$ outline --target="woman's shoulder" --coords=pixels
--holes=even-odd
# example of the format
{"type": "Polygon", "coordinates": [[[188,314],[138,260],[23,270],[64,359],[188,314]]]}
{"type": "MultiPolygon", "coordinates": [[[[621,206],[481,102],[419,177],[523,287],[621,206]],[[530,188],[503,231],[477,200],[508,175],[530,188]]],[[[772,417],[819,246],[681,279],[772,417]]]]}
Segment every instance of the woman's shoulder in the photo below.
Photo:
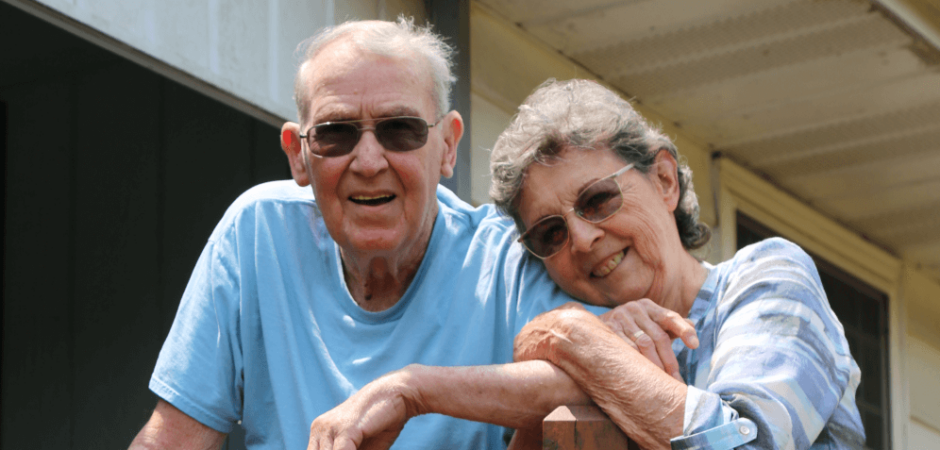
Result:
{"type": "Polygon", "coordinates": [[[806,303],[816,304],[825,297],[818,271],[811,256],[800,247],[786,239],[775,237],[752,244],[739,250],[732,259],[721,264],[721,272],[720,289],[723,293],[723,303],[772,298],[791,301],[795,300],[806,303]]]}
{"type": "Polygon", "coordinates": [[[798,245],[788,240],[778,237],[772,237],[747,246],[740,249],[732,259],[723,264],[728,266],[730,272],[746,270],[765,270],[772,267],[783,268],[789,267],[793,270],[805,271],[813,274],[817,273],[812,257],[798,245]]]}

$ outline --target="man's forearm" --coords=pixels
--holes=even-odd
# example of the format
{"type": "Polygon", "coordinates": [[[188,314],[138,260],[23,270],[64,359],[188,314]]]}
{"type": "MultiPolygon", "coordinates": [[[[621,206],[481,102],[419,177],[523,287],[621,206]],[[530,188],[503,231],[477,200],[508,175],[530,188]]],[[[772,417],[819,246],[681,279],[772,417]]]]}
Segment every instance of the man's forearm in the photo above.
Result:
{"type": "Polygon", "coordinates": [[[474,421],[485,422],[513,428],[538,427],[544,417],[558,406],[568,404],[590,404],[591,401],[565,372],[547,361],[528,361],[501,365],[466,367],[436,367],[412,365],[402,370],[409,380],[408,385],[415,388],[412,392],[416,413],[437,413],[474,421]]]}

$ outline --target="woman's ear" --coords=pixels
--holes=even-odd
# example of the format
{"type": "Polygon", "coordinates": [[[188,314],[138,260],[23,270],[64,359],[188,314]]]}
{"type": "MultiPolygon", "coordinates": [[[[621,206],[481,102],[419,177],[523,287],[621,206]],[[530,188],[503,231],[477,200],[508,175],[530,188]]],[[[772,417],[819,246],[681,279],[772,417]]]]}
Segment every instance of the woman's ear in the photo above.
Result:
{"type": "Polygon", "coordinates": [[[662,195],[663,200],[670,212],[674,212],[678,205],[680,194],[680,189],[678,177],[678,163],[669,150],[660,149],[655,159],[653,167],[653,180],[662,195]]]}
{"type": "Polygon", "coordinates": [[[303,152],[302,144],[299,135],[299,125],[292,122],[286,122],[282,127],[280,136],[281,146],[288,158],[292,176],[297,184],[301,186],[306,186],[310,184],[307,169],[306,156],[303,152]]]}

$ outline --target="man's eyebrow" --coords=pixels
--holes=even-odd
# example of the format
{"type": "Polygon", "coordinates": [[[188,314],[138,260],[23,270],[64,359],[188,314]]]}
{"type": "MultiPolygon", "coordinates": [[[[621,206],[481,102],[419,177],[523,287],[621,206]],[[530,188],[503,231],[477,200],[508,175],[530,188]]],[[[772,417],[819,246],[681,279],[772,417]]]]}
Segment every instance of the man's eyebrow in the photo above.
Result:
{"type": "Polygon", "coordinates": [[[376,114],[376,117],[395,117],[404,116],[421,117],[420,112],[413,108],[406,106],[397,106],[390,109],[382,111],[381,113],[376,114]]]}
{"type": "Polygon", "coordinates": [[[339,110],[334,110],[332,111],[321,112],[314,117],[312,123],[314,125],[322,124],[328,122],[334,122],[356,120],[360,118],[354,113],[349,111],[339,110]]]}

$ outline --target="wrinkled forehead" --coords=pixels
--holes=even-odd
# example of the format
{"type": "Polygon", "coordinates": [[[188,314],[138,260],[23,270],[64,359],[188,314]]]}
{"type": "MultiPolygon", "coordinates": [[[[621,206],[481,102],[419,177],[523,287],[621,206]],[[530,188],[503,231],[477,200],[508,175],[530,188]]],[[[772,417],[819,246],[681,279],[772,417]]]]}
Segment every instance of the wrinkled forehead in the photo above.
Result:
{"type": "Polygon", "coordinates": [[[408,115],[419,115],[429,119],[436,109],[434,98],[434,85],[427,62],[416,54],[390,55],[379,54],[363,49],[347,38],[328,44],[312,58],[303,64],[301,69],[310,116],[319,116],[325,111],[314,111],[313,108],[323,104],[323,100],[340,92],[347,94],[359,93],[365,98],[371,93],[388,94],[401,93],[400,105],[385,105],[387,106],[413,110],[408,115]]]}

